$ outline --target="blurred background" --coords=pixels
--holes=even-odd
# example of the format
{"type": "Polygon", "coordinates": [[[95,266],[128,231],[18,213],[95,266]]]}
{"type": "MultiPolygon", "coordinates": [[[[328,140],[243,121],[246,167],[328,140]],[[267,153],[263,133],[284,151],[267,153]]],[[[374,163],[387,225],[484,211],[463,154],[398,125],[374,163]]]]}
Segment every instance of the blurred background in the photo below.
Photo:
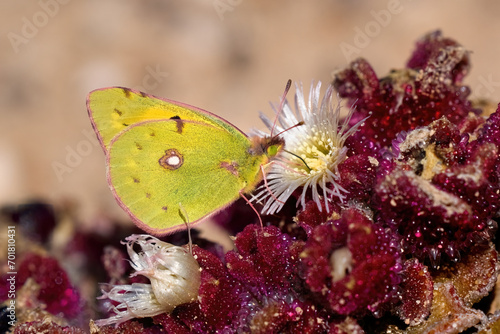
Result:
{"type": "Polygon", "coordinates": [[[261,125],[257,111],[272,115],[268,102],[279,100],[287,80],[301,81],[308,87],[311,80],[330,81],[335,70],[341,69],[357,57],[366,57],[380,77],[393,68],[403,67],[418,38],[434,29],[441,29],[444,35],[455,39],[472,52],[472,70],[466,80],[476,94],[500,102],[500,40],[499,2],[447,0],[438,2],[401,0],[378,1],[358,0],[301,1],[283,0],[203,0],[179,1],[157,0],[128,1],[118,0],[34,0],[0,1],[0,116],[0,204],[14,204],[37,198],[56,204],[73,202],[83,223],[89,223],[100,215],[125,218],[109,191],[105,177],[104,155],[96,140],[87,115],[85,100],[87,93],[96,88],[117,85],[140,89],[148,93],[187,103],[218,114],[246,132],[261,125]]]}

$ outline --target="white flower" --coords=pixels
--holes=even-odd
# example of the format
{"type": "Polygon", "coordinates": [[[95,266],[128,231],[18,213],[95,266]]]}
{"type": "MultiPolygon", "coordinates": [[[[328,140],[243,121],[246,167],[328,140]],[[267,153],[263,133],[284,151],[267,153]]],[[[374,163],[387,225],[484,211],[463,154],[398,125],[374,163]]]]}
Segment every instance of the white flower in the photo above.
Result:
{"type": "Polygon", "coordinates": [[[109,299],[121,304],[114,306],[110,305],[109,310],[113,310],[114,315],[106,319],[100,319],[95,322],[99,327],[115,323],[119,324],[133,318],[151,317],[163,313],[172,311],[176,306],[193,301],[197,299],[201,276],[198,263],[195,259],[185,248],[166,243],[148,235],[133,235],[127,238],[127,250],[131,260],[131,266],[137,271],[130,276],[143,275],[150,279],[151,284],[134,283],[130,285],[117,285],[107,292],[103,290],[100,299],[109,299]],[[139,245],[143,251],[138,253],[133,250],[134,243],[139,245]]]}
{"type": "MultiPolygon", "coordinates": [[[[278,158],[271,163],[270,169],[266,176],[268,187],[262,185],[253,199],[265,203],[262,212],[266,214],[272,214],[279,211],[287,200],[297,188],[303,187],[299,202],[304,208],[307,190],[311,189],[312,197],[321,212],[322,208],[322,198],[326,200],[333,195],[344,201],[347,191],[339,184],[338,167],[346,158],[347,149],[344,145],[346,139],[355,132],[365,119],[348,129],[348,124],[354,110],[351,109],[340,127],[340,100],[335,108],[332,104],[333,88],[330,84],[320,104],[320,93],[321,85],[319,81],[315,87],[312,83],[307,106],[303,94],[302,85],[296,85],[295,104],[296,113],[294,113],[287,101],[284,102],[282,111],[278,113],[278,124],[272,133],[282,133],[285,143],[285,149],[278,158]],[[295,126],[302,120],[304,125],[295,126]]],[[[267,127],[271,130],[274,123],[261,113],[261,118],[267,127]]],[[[265,132],[257,131],[257,135],[265,135],[265,132]]]]}

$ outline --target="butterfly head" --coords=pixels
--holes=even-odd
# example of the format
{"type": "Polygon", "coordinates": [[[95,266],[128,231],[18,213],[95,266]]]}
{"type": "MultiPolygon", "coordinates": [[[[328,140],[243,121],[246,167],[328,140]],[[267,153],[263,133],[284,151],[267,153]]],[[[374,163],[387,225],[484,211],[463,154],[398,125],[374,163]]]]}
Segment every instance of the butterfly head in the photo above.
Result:
{"type": "Polygon", "coordinates": [[[252,146],[250,153],[254,155],[264,155],[271,159],[275,157],[284,149],[285,143],[283,138],[276,136],[271,137],[267,136],[265,137],[261,137],[255,136],[257,137],[253,137],[252,146]]]}

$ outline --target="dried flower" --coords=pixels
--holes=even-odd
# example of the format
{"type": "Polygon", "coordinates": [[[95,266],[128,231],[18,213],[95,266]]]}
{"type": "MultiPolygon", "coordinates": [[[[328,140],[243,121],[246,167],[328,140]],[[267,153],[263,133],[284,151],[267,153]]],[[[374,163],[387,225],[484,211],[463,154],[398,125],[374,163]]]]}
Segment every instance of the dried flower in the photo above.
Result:
{"type": "Polygon", "coordinates": [[[200,271],[198,263],[192,255],[184,248],[163,242],[149,235],[132,235],[126,239],[127,250],[131,260],[131,265],[136,271],[132,276],[143,275],[150,279],[151,284],[134,283],[130,285],[114,285],[109,292],[103,291],[102,299],[106,298],[119,303],[119,305],[108,307],[116,314],[108,318],[95,321],[98,326],[113,324],[119,324],[130,319],[138,317],[151,317],[163,313],[172,311],[176,306],[197,300],[200,283],[200,271]],[[134,244],[140,245],[142,252],[138,253],[133,250],[134,244]]]}
{"type": "MultiPolygon", "coordinates": [[[[333,94],[333,87],[329,86],[320,104],[320,92],[321,84],[319,81],[315,87],[312,83],[307,106],[301,85],[296,85],[295,104],[296,113],[293,112],[288,102],[284,102],[282,111],[278,115],[279,124],[274,130],[278,132],[284,131],[282,135],[286,144],[284,153],[273,164],[266,178],[268,184],[261,187],[254,199],[265,202],[262,213],[272,214],[280,210],[286,201],[298,187],[303,187],[300,202],[303,207],[305,206],[307,192],[310,187],[312,193],[312,198],[320,210],[322,210],[321,196],[326,202],[328,197],[335,196],[342,200],[346,198],[345,194],[347,190],[340,185],[338,167],[347,157],[347,149],[344,145],[345,140],[358,129],[365,119],[361,120],[348,130],[348,124],[353,113],[354,109],[350,109],[348,114],[341,126],[339,125],[341,108],[340,100],[335,109],[332,102],[333,94]],[[300,121],[304,121],[302,126],[296,126],[300,121]]],[[[273,129],[273,123],[266,116],[260,115],[263,121],[269,129],[273,129]]],[[[257,133],[261,135],[266,135],[262,132],[257,133]]]]}

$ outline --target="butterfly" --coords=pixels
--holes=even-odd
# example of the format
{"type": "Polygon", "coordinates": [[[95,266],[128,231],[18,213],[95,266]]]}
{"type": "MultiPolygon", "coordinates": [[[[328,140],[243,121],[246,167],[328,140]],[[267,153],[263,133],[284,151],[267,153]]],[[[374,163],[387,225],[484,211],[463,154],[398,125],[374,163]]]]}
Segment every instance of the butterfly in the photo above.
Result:
{"type": "Polygon", "coordinates": [[[191,225],[224,208],[245,194],[253,191],[262,179],[265,166],[278,156],[284,147],[284,140],[276,136],[257,136],[250,138],[232,124],[214,114],[186,104],[160,98],[127,88],[112,87],[95,90],[89,93],[87,100],[87,108],[91,122],[106,156],[107,170],[107,180],[117,202],[140,228],[153,235],[165,235],[186,227],[183,212],[187,212],[191,225]]]}

